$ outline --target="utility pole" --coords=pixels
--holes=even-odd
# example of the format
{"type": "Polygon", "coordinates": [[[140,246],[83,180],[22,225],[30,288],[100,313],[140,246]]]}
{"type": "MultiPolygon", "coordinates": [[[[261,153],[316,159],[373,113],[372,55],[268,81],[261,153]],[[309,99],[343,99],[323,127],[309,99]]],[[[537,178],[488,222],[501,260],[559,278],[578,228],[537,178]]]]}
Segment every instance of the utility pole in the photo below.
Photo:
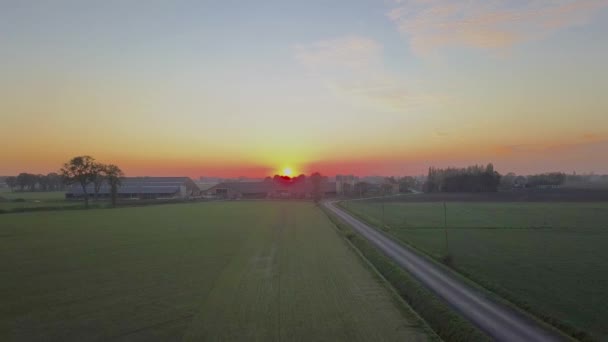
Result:
{"type": "Polygon", "coordinates": [[[444,226],[445,238],[445,242],[446,256],[450,255],[449,254],[448,232],[447,227],[447,208],[445,200],[443,203],[444,211],[444,226]]]}
{"type": "Polygon", "coordinates": [[[385,213],[384,198],[382,198],[382,227],[384,230],[385,226],[385,213]]]}

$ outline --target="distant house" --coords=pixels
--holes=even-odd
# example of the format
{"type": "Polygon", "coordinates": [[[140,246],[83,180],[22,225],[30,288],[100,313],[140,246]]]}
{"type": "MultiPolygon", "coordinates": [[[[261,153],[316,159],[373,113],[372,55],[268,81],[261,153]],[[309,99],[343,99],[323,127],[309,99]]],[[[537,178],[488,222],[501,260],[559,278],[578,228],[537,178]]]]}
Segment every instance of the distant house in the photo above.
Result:
{"type": "MultiPolygon", "coordinates": [[[[242,198],[247,199],[282,198],[299,199],[312,198],[313,187],[311,181],[297,182],[292,182],[258,181],[260,182],[224,182],[212,187],[204,192],[205,197],[233,199],[238,199],[242,198]]],[[[331,197],[336,195],[336,182],[323,182],[321,185],[321,191],[324,197],[331,197]]]]}
{"type": "MultiPolygon", "coordinates": [[[[121,185],[118,190],[118,197],[125,199],[184,199],[201,195],[197,185],[189,177],[127,177],[122,180],[121,185]]],[[[75,199],[84,197],[84,192],[79,184],[73,184],[68,189],[65,195],[67,199],[75,199]]],[[[110,187],[104,183],[100,189],[98,196],[100,198],[110,198],[110,187]]],[[[94,184],[90,184],[87,188],[87,192],[90,198],[95,196],[94,184]]]]}

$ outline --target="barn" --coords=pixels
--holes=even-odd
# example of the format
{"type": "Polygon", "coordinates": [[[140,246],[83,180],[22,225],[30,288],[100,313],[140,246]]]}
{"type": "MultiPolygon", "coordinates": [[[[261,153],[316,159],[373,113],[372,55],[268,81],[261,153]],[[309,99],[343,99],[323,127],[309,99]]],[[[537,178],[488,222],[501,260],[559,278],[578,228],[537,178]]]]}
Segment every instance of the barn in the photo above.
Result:
{"type": "MultiPolygon", "coordinates": [[[[124,199],[185,199],[201,195],[197,185],[189,177],[127,177],[122,179],[121,185],[118,190],[118,197],[124,199]]],[[[66,199],[76,199],[84,197],[84,193],[80,184],[73,184],[68,189],[65,195],[66,199]]],[[[109,185],[104,183],[98,191],[97,198],[109,198],[111,194],[109,185]]],[[[95,191],[93,183],[87,186],[87,192],[90,198],[95,197],[95,191]]]]}

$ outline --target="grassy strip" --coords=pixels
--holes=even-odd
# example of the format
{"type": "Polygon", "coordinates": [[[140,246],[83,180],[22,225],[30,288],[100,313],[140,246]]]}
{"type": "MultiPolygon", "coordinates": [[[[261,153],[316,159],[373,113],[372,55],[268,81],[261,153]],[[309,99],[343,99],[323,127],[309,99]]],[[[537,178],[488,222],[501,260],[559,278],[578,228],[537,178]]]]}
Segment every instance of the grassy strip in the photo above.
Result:
{"type": "MultiPolygon", "coordinates": [[[[76,210],[83,210],[87,209],[83,206],[76,206],[72,205],[70,206],[51,206],[29,207],[22,208],[16,207],[18,208],[4,209],[0,209],[0,214],[20,213],[27,212],[55,211],[76,210]]],[[[99,209],[105,207],[97,206],[90,206],[89,209],[99,209]]]]}
{"type": "Polygon", "coordinates": [[[364,238],[354,231],[342,220],[326,209],[322,209],[339,230],[359,251],[393,287],[402,299],[412,307],[443,340],[450,341],[490,341],[490,338],[465,319],[459,315],[427,289],[408,272],[400,267],[379,251],[364,238]]]}
{"type": "MultiPolygon", "coordinates": [[[[430,337],[430,341],[442,341],[441,337],[430,327],[427,323],[404,299],[397,290],[380,272],[361,251],[353,242],[351,237],[353,233],[350,229],[346,230],[335,221],[340,219],[334,216],[334,220],[330,217],[336,231],[345,241],[351,249],[362,261],[377,278],[391,293],[394,299],[398,304],[398,306],[405,316],[412,316],[412,315],[418,319],[420,326],[428,335],[430,337]]],[[[332,215],[326,211],[323,211],[328,215],[332,215]]]]}
{"type": "Polygon", "coordinates": [[[575,327],[561,320],[551,316],[545,313],[521,299],[512,295],[512,294],[491,282],[476,276],[457,267],[453,262],[447,264],[443,261],[444,256],[429,253],[409,243],[398,238],[392,234],[389,228],[379,229],[376,221],[372,218],[366,215],[354,212],[340,202],[338,205],[355,217],[388,234],[396,242],[404,245],[422,254],[427,256],[439,266],[456,272],[463,281],[482,290],[491,295],[498,301],[515,309],[522,310],[537,319],[549,325],[571,338],[585,342],[597,341],[590,334],[575,327]]]}
{"type": "Polygon", "coordinates": [[[112,207],[109,202],[101,203],[91,203],[87,209],[84,205],[45,206],[33,207],[19,207],[8,209],[0,209],[0,214],[22,213],[27,212],[55,211],[74,210],[101,209],[126,208],[129,207],[141,207],[157,205],[172,204],[180,204],[200,202],[208,202],[211,200],[140,200],[136,201],[126,201],[117,203],[116,207],[112,207]]]}

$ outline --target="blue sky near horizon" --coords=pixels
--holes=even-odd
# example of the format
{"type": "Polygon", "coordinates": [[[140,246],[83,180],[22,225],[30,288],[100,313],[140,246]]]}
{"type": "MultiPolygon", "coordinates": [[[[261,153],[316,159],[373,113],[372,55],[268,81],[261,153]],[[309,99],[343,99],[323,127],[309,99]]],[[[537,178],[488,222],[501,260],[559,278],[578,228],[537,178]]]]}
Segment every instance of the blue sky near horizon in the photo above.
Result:
{"type": "Polygon", "coordinates": [[[289,167],[302,172],[317,170],[330,174],[341,172],[388,174],[417,174],[430,165],[442,166],[494,162],[499,170],[527,173],[551,170],[608,172],[608,163],[596,156],[608,152],[608,68],[604,65],[608,57],[608,0],[506,1],[389,0],[385,1],[256,1],[130,1],[10,1],[0,3],[0,117],[5,141],[18,141],[30,130],[38,134],[8,151],[0,151],[0,173],[49,172],[71,156],[86,153],[121,165],[130,174],[217,174],[259,176],[289,167]]]}

